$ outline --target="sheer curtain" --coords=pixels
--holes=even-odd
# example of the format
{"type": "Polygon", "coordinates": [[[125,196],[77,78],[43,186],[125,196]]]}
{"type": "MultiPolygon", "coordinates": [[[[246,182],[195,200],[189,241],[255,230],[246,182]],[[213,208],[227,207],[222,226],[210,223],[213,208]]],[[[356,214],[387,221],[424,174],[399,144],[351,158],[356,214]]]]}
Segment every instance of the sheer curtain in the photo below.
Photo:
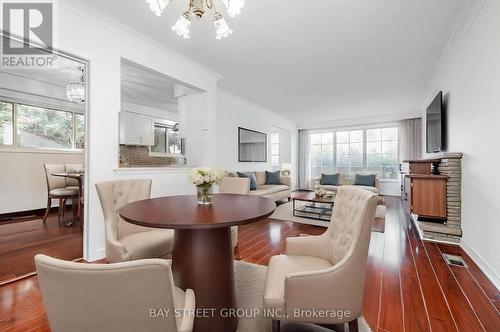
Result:
{"type": "Polygon", "coordinates": [[[298,137],[298,149],[299,147],[298,156],[298,179],[299,189],[310,189],[310,135],[309,130],[305,129],[300,129],[298,137]]]}
{"type": "Polygon", "coordinates": [[[417,118],[413,119],[401,120],[400,135],[400,161],[406,160],[417,159],[422,158],[422,118],[417,118]]]}

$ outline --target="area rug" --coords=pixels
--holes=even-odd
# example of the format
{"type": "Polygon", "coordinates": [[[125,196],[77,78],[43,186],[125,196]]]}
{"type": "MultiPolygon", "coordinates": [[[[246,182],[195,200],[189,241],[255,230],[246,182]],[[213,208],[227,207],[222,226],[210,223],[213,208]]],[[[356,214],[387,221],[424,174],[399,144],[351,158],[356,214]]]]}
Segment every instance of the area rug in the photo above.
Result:
{"type": "MultiPolygon", "coordinates": [[[[299,217],[293,215],[293,203],[289,202],[278,206],[273,214],[268,218],[279,220],[290,221],[299,223],[304,224],[313,225],[323,227],[328,227],[330,221],[312,219],[299,217]]],[[[372,227],[372,231],[384,233],[385,231],[385,226],[386,206],[381,204],[377,206],[374,222],[372,227]]],[[[307,204],[303,202],[296,201],[297,207],[300,207],[300,204],[307,204]]]]}
{"type": "MultiPolygon", "coordinates": [[[[250,309],[248,311],[258,309],[261,311],[263,307],[263,298],[267,267],[235,260],[235,279],[237,306],[240,309],[250,309]]],[[[272,332],[271,322],[270,318],[258,317],[239,318],[237,332],[272,332]]],[[[323,328],[319,326],[311,324],[284,323],[281,329],[282,332],[327,332],[332,330],[323,328]]],[[[359,318],[359,331],[364,332],[372,332],[364,318],[359,318]]]]}

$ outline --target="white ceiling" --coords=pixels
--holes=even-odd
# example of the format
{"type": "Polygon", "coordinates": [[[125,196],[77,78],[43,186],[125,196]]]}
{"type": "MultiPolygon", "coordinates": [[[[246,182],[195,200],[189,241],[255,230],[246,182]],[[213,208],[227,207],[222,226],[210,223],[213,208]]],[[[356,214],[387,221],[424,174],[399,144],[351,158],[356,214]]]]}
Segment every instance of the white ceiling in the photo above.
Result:
{"type": "Polygon", "coordinates": [[[128,61],[122,61],[121,66],[121,100],[127,102],[153,108],[160,110],[167,110],[176,109],[177,100],[174,96],[174,86],[179,83],[175,80],[152,70],[133,63],[128,61]]]}
{"type": "MultiPolygon", "coordinates": [[[[215,39],[212,18],[207,16],[200,22],[193,22],[191,39],[185,41],[169,29],[187,6],[187,0],[173,1],[161,18],[156,18],[143,0],[79,0],[84,4],[151,38],[156,40],[225,76],[219,85],[224,89],[281,113],[300,123],[362,116],[416,113],[420,99],[445,47],[447,41],[453,32],[469,0],[307,0],[249,0],[240,16],[227,21],[235,32],[229,38],[221,41],[215,39]]],[[[221,0],[214,0],[217,7],[223,8],[221,0]]]]}
{"type": "Polygon", "coordinates": [[[50,68],[28,69],[9,69],[5,67],[1,67],[0,72],[8,73],[9,74],[34,80],[49,84],[61,88],[65,94],[66,84],[74,82],[80,82],[82,73],[81,74],[81,69],[85,67],[84,63],[61,56],[58,56],[56,62],[56,66],[50,68]]]}

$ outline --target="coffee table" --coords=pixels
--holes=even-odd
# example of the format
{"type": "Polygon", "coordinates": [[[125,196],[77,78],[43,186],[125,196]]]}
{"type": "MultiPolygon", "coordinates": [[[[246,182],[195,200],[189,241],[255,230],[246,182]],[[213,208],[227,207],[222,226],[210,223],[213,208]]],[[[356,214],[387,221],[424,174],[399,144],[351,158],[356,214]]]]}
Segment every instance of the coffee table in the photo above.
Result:
{"type": "Polygon", "coordinates": [[[293,216],[297,217],[313,219],[317,220],[330,221],[335,198],[335,193],[330,193],[330,195],[325,197],[317,197],[314,192],[299,192],[292,195],[293,216]],[[307,202],[302,206],[297,206],[297,201],[307,202]]]}

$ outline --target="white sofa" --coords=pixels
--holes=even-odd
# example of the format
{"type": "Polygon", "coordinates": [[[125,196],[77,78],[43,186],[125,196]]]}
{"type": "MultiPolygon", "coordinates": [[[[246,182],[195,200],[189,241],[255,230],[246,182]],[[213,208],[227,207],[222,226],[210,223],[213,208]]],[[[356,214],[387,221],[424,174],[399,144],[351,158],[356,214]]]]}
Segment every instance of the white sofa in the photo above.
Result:
{"type": "MultiPolygon", "coordinates": [[[[319,188],[323,189],[328,191],[333,191],[336,192],[338,189],[339,186],[351,186],[357,188],[365,189],[374,193],[376,194],[379,194],[380,191],[380,178],[377,175],[375,179],[375,187],[371,187],[371,186],[354,185],[354,178],[346,179],[345,174],[339,173],[339,186],[334,186],[334,185],[322,185],[322,184],[319,184],[321,179],[321,177],[315,177],[311,179],[311,188],[314,188],[316,186],[316,184],[319,184],[319,188]]],[[[361,174],[361,175],[368,175],[368,174],[361,174]]]]}
{"type": "MultiPolygon", "coordinates": [[[[250,180],[248,183],[248,195],[255,195],[269,198],[275,201],[286,199],[290,200],[291,194],[291,178],[288,176],[280,176],[281,184],[277,185],[265,184],[266,180],[266,176],[265,171],[255,171],[256,180],[257,188],[256,190],[250,190],[250,180]]],[[[228,185],[231,181],[231,178],[239,178],[236,172],[228,172],[226,175],[227,181],[226,179],[228,185]]]]}

